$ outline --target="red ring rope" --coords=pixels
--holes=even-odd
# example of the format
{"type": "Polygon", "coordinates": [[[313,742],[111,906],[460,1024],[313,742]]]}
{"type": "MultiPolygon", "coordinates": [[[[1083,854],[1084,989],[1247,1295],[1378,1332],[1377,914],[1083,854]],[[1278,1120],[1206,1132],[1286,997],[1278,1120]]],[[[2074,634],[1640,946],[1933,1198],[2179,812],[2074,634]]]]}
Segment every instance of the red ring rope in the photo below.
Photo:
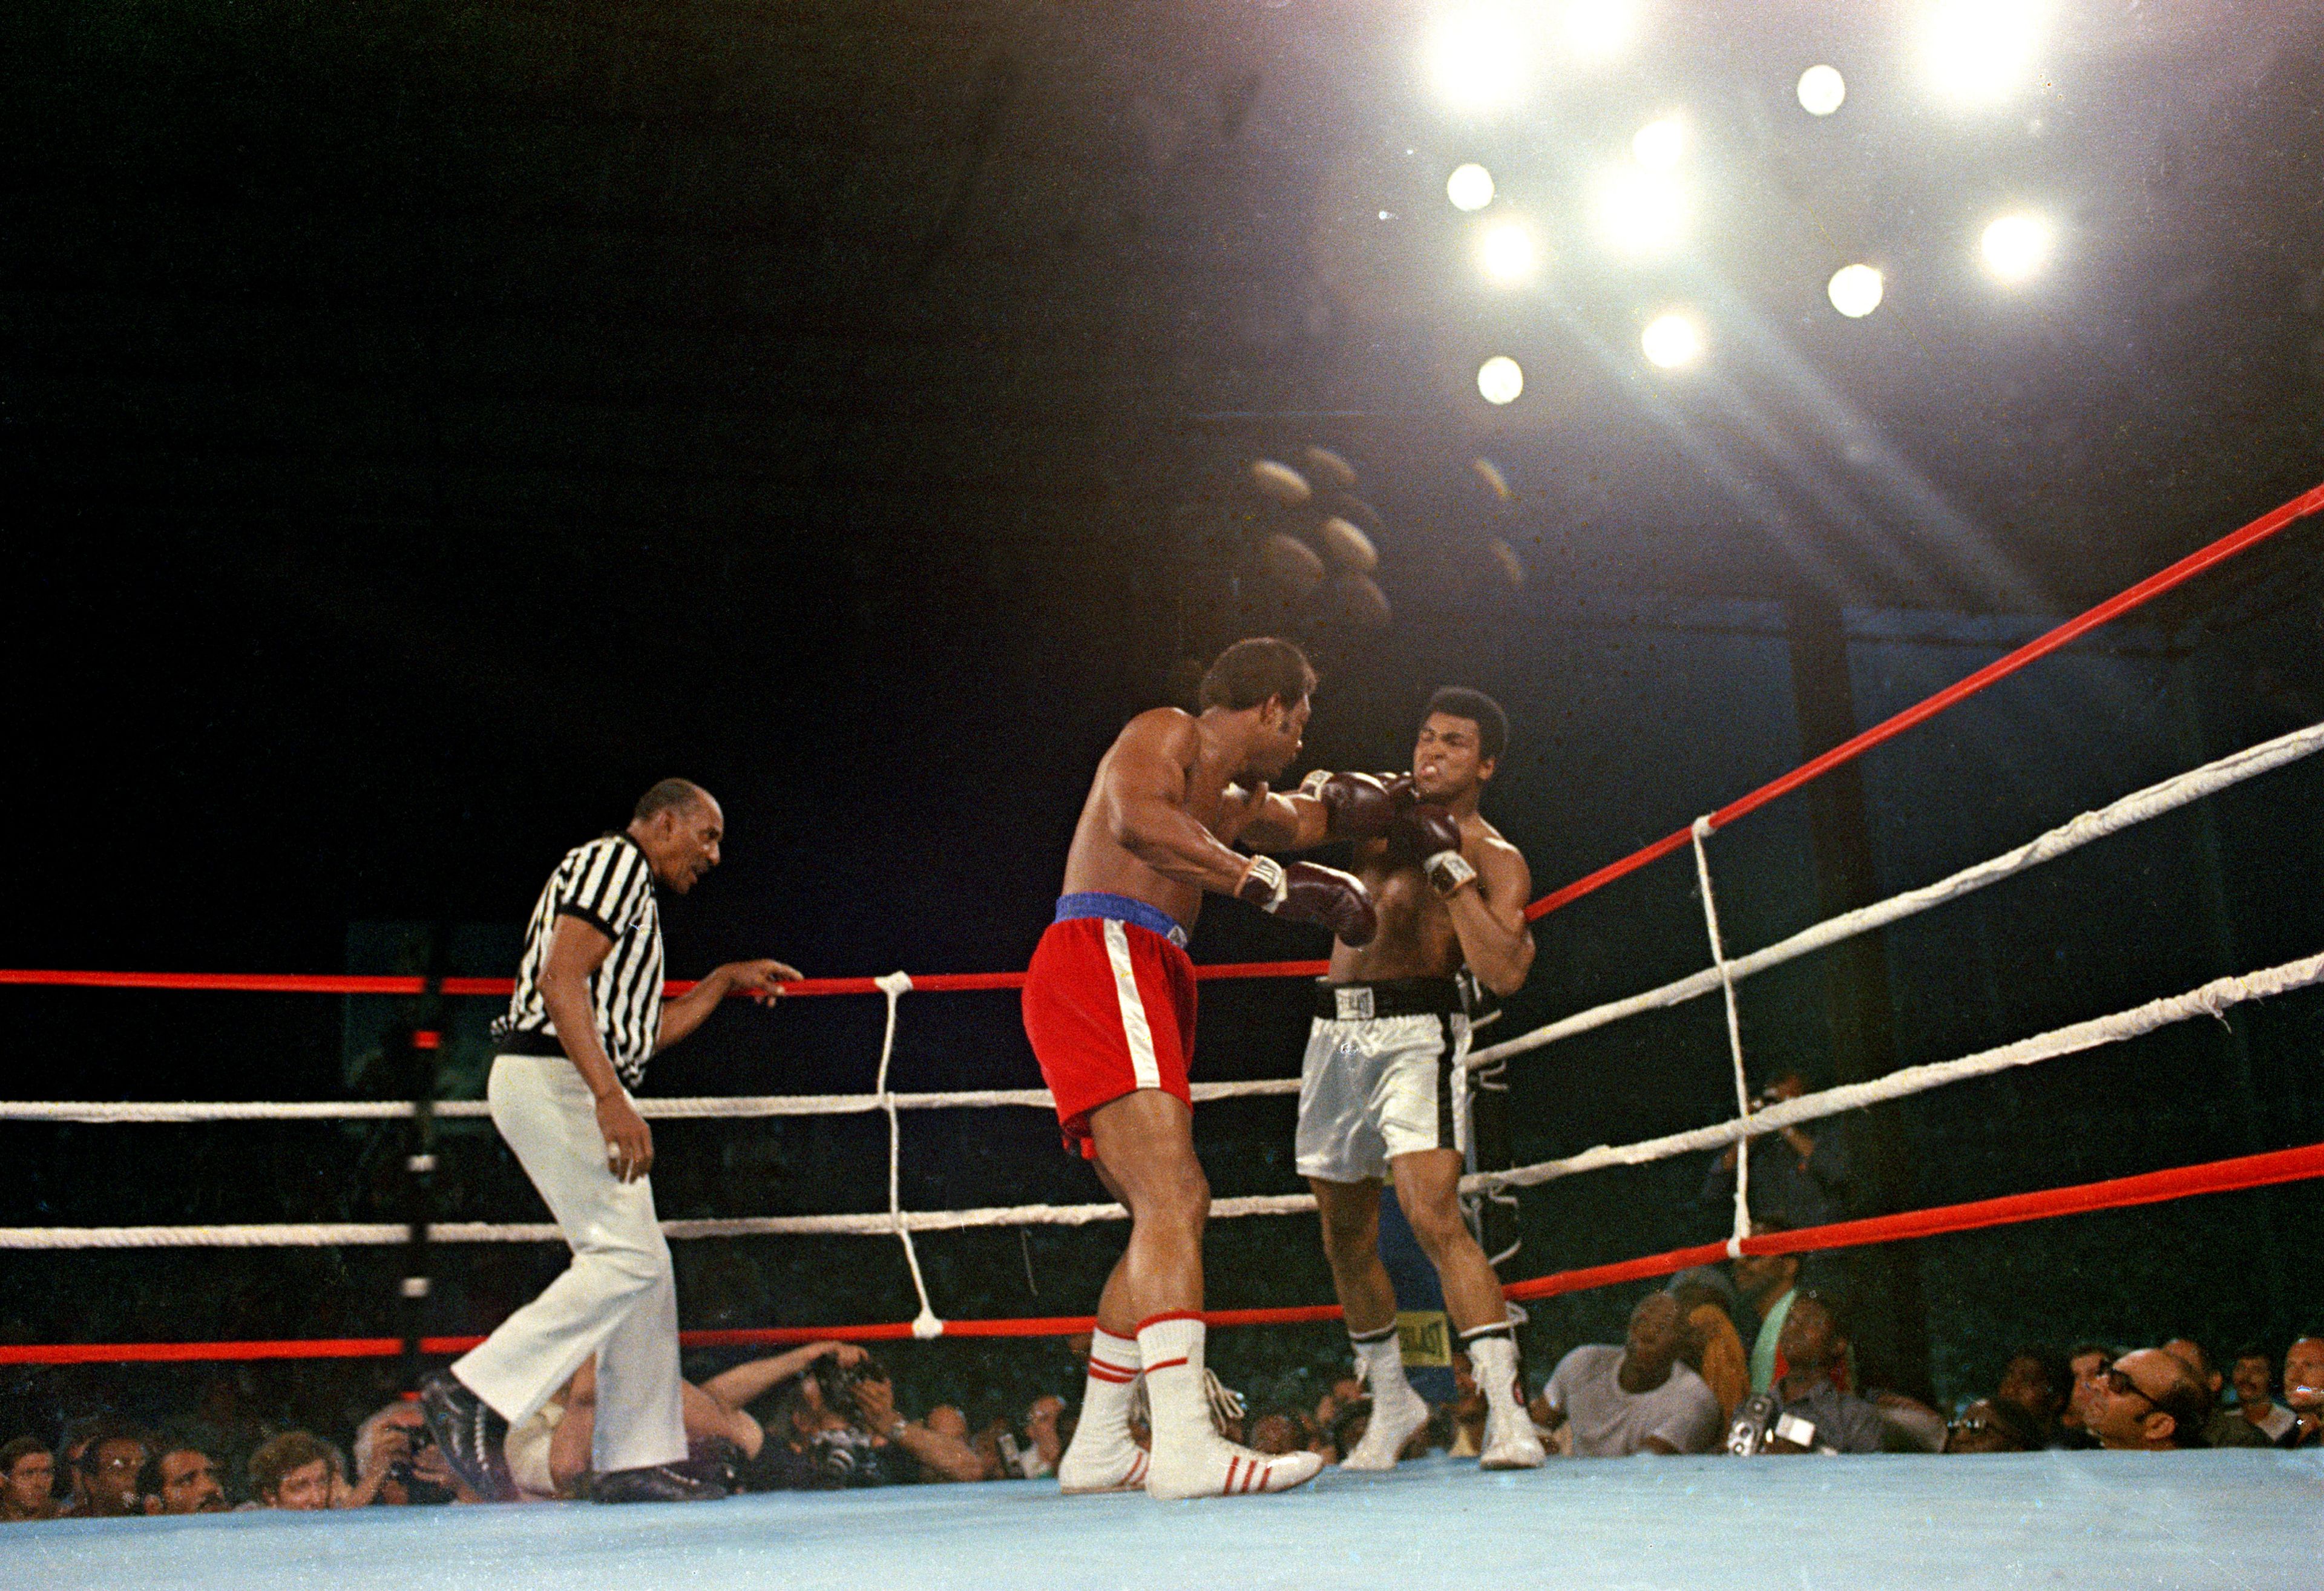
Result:
{"type": "MultiPolygon", "coordinates": [[[[1745,1238],[1740,1246],[1748,1254],[1774,1255],[1860,1246],[2324,1177],[2324,1143],[2093,1182],[1745,1238]]],[[[224,1342],[0,1346],[0,1365],[389,1357],[401,1353],[400,1338],[377,1338],[224,1342]]],[[[1728,1245],[1724,1242],[1691,1246],[1604,1265],[1574,1269],[1508,1285],[1512,1300],[1531,1300],[1659,1276],[1728,1259],[1728,1245]]],[[[681,1332],[681,1343],[690,1347],[773,1347],[830,1339],[860,1341],[909,1340],[914,1335],[910,1321],[850,1326],[714,1329],[681,1332]]],[[[945,1321],[945,1338],[1065,1337],[1093,1329],[1093,1316],[945,1321]]],[[[1336,1320],[1342,1312],[1336,1304],[1205,1311],[1205,1321],[1217,1326],[1292,1324],[1336,1320]]],[[[481,1337],[433,1337],[421,1339],[421,1351],[438,1356],[462,1353],[484,1340],[481,1337]]]]}

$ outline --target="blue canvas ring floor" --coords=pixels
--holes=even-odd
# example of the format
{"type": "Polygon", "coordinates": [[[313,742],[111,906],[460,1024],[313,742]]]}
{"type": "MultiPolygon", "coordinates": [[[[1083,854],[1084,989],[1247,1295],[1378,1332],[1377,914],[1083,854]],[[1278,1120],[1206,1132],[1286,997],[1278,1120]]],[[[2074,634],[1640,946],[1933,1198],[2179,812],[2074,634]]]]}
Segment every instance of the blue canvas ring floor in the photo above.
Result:
{"type": "Polygon", "coordinates": [[[715,1504],[613,1507],[560,1504],[290,1514],[256,1512],[189,1521],[78,1522],[0,1527],[0,1579],[38,1590],[257,1591],[272,1586],[344,1591],[1033,1591],[1052,1586],[1111,1591],[1315,1591],[1341,1586],[1632,1591],[1987,1591],[1987,1587],[2286,1591],[2324,1588],[2324,1454],[2236,1451],[2195,1454],[1556,1460],[1540,1471],[1490,1476],[1441,1456],[1377,1477],[1327,1472],[1308,1488],[1279,1496],[1157,1504],[1140,1494],[1064,1499],[1049,1482],[750,1496],[715,1504]]]}

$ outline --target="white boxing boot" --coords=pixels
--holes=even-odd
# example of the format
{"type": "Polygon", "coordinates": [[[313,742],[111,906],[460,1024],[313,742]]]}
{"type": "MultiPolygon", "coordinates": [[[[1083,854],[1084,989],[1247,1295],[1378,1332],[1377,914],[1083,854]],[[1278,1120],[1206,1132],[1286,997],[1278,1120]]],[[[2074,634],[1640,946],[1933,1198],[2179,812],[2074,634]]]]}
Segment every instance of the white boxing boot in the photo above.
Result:
{"type": "Polygon", "coordinates": [[[1205,1328],[1199,1316],[1189,1312],[1156,1316],[1140,1324],[1138,1340],[1151,1411],[1153,1451],[1145,1483],[1148,1494],[1162,1501],[1285,1491],[1311,1480],[1323,1466],[1321,1456],[1305,1452],[1270,1457],[1224,1440],[1213,1427],[1204,1376],[1205,1328]]]}
{"type": "Polygon", "coordinates": [[[1061,1494],[1070,1495],[1144,1489],[1149,1457],[1132,1439],[1129,1416],[1140,1365],[1138,1342],[1101,1329],[1093,1330],[1081,1413],[1072,1439],[1059,1461],[1057,1476],[1061,1494]]]}
{"type": "Polygon", "coordinates": [[[1431,1417],[1427,1403],[1411,1388],[1403,1370],[1397,1329],[1392,1325],[1377,1331],[1351,1336],[1351,1344],[1372,1397],[1372,1411],[1363,1436],[1340,1463],[1342,1469],[1376,1472],[1392,1470],[1405,1444],[1431,1417]]]}
{"type": "Polygon", "coordinates": [[[1515,1343],[1507,1327],[1482,1329],[1478,1334],[1463,1338],[1476,1383],[1488,1397],[1489,1411],[1480,1447],[1480,1467],[1487,1470],[1541,1467],[1547,1455],[1519,1394],[1515,1343]]]}

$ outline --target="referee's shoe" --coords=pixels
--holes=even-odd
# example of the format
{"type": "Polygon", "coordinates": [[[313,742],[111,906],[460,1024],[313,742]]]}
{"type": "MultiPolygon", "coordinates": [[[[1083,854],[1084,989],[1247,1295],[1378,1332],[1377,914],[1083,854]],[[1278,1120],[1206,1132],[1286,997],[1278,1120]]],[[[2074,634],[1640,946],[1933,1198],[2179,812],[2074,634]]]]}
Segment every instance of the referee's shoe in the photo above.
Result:
{"type": "Polygon", "coordinates": [[[504,1442],[510,1428],[507,1421],[449,1372],[436,1372],[422,1380],[419,1395],[420,1410],[452,1469],[469,1488],[486,1502],[514,1501],[519,1496],[504,1456],[504,1442]]]}

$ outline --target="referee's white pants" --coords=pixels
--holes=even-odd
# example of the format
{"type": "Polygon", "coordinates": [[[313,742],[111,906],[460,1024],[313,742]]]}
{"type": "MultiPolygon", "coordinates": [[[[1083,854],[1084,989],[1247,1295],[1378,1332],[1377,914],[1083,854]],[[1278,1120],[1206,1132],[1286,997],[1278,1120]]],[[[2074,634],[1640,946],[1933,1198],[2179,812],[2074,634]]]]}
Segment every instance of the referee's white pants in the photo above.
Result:
{"type": "Polygon", "coordinates": [[[598,1356],[593,1468],[606,1472],[673,1462],[687,1457],[673,1268],[647,1178],[623,1184],[610,1171],[592,1094],[574,1066],[562,1057],[502,1055],[494,1061],[487,1091],[492,1118],[556,1219],[573,1251],[572,1265],[540,1296],[509,1317],[484,1343],[453,1365],[453,1375],[513,1426],[531,1416],[594,1352],[598,1356]]]}

